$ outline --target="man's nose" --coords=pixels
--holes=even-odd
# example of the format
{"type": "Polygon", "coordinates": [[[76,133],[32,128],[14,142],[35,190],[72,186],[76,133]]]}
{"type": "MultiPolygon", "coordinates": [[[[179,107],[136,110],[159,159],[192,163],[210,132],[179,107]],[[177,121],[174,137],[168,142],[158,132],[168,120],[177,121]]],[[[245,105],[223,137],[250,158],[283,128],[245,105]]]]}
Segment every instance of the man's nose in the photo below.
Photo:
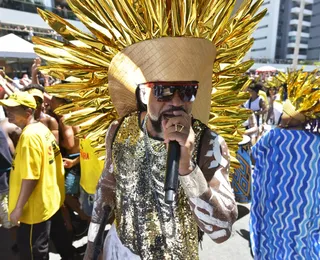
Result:
{"type": "Polygon", "coordinates": [[[173,97],[171,101],[172,105],[176,107],[178,107],[184,104],[183,103],[183,102],[180,97],[178,93],[178,91],[175,91],[173,95],[173,97]]]}

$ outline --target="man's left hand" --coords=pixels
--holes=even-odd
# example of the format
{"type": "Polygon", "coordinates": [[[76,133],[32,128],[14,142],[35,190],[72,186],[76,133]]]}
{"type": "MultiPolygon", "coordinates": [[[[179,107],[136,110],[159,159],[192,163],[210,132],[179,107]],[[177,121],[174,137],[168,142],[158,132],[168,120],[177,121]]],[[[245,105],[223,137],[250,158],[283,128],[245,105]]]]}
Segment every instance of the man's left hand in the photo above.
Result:
{"type": "Polygon", "coordinates": [[[192,167],[191,162],[195,139],[195,134],[192,128],[191,121],[191,117],[192,116],[181,110],[173,112],[174,117],[170,118],[166,121],[167,120],[163,121],[164,141],[167,145],[170,141],[177,141],[181,147],[180,151],[181,151],[179,166],[179,174],[184,175],[188,174],[193,170],[192,167]]]}

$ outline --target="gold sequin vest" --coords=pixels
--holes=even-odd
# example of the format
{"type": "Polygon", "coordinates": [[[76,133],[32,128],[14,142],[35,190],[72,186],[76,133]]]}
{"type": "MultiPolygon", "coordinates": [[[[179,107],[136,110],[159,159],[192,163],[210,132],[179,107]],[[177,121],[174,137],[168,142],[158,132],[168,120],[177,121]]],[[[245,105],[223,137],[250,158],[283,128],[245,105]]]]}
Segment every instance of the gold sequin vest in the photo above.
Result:
{"type": "MultiPolygon", "coordinates": [[[[188,201],[184,192],[180,185],[173,208],[174,219],[170,218],[171,214],[170,208],[164,201],[164,184],[167,154],[165,144],[161,141],[150,138],[148,140],[150,148],[146,151],[146,146],[144,134],[140,127],[138,114],[135,113],[123,119],[113,142],[112,151],[114,173],[116,180],[116,198],[115,221],[117,232],[122,243],[134,253],[138,255],[143,259],[181,259],[185,260],[190,259],[194,260],[198,259],[198,227],[192,215],[188,201]],[[172,234],[174,228],[176,232],[174,238],[169,238],[165,233],[172,234]],[[160,203],[155,202],[157,197],[160,203]],[[156,197],[154,195],[154,190],[156,190],[156,197]],[[160,211],[161,216],[159,216],[159,207],[160,211]]],[[[202,134],[206,126],[199,121],[195,120],[192,125],[196,135],[196,139],[193,159],[197,162],[197,153],[202,134]]]]}

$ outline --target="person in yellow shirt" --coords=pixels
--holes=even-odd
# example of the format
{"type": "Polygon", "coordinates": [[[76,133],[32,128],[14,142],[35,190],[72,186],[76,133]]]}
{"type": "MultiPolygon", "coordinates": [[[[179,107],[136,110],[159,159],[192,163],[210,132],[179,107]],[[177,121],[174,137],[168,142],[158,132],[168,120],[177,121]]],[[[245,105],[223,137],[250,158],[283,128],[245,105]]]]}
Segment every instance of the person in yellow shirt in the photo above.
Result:
{"type": "Polygon", "coordinates": [[[20,254],[20,259],[49,259],[49,254],[48,250],[50,229],[52,220],[57,214],[61,215],[60,208],[64,200],[64,171],[62,159],[59,148],[53,135],[47,127],[34,119],[34,112],[36,108],[36,102],[33,96],[25,92],[16,92],[5,100],[0,100],[0,104],[4,106],[8,116],[9,122],[14,123],[22,129],[21,135],[17,145],[10,175],[9,186],[9,215],[11,223],[20,225],[17,232],[17,242],[20,254]]]}
{"type": "Polygon", "coordinates": [[[80,139],[80,156],[72,160],[64,158],[64,164],[66,168],[70,168],[79,163],[80,162],[81,173],[80,184],[80,199],[79,197],[81,208],[87,216],[91,216],[93,208],[94,196],[96,189],[97,184],[102,172],[104,164],[104,160],[99,160],[95,153],[95,149],[91,145],[91,140],[87,138],[83,138],[85,139],[80,139]]]}

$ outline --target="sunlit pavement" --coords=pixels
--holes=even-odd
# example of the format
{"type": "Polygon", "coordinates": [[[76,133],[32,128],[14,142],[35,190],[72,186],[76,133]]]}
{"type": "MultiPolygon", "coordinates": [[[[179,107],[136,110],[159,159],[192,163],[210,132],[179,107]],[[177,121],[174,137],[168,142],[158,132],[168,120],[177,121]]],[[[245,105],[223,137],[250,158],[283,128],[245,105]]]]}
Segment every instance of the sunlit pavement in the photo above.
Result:
{"type": "MultiPolygon", "coordinates": [[[[239,218],[234,225],[233,228],[232,234],[229,240],[221,244],[217,244],[212,241],[209,237],[205,235],[202,244],[202,249],[199,250],[200,260],[252,260],[252,257],[250,253],[249,242],[249,229],[248,225],[249,219],[249,211],[250,205],[240,204],[242,205],[238,205],[239,214],[239,218]]],[[[14,255],[11,250],[12,242],[9,232],[3,228],[0,228],[0,260],[17,260],[19,259],[18,255],[14,255]]],[[[87,237],[83,237],[81,240],[75,241],[73,245],[77,248],[84,248],[87,241],[87,237]]],[[[58,260],[61,258],[58,254],[50,252],[50,260],[58,260]]],[[[81,254],[78,259],[82,259],[81,254]]]]}
{"type": "Polygon", "coordinates": [[[202,247],[203,248],[199,250],[200,260],[252,260],[253,258],[250,253],[249,240],[249,213],[250,205],[246,204],[238,204],[239,215],[238,219],[233,226],[232,236],[225,242],[221,244],[217,244],[212,241],[207,235],[205,235],[202,247]]]}

